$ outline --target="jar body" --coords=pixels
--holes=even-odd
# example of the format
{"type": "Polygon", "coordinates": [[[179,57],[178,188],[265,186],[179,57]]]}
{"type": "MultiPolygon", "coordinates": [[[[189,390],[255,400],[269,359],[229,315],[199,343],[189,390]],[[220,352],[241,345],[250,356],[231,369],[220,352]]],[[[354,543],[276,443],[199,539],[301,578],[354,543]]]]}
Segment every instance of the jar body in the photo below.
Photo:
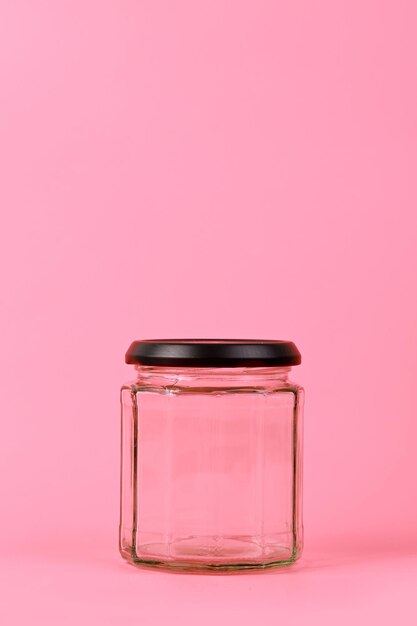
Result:
{"type": "Polygon", "coordinates": [[[302,431],[303,389],[288,380],[289,368],[278,367],[258,368],[169,368],[137,366],[137,380],[124,386],[121,391],[122,415],[122,444],[120,550],[123,557],[135,564],[190,571],[228,571],[290,565],[300,556],[302,548],[302,431]]]}

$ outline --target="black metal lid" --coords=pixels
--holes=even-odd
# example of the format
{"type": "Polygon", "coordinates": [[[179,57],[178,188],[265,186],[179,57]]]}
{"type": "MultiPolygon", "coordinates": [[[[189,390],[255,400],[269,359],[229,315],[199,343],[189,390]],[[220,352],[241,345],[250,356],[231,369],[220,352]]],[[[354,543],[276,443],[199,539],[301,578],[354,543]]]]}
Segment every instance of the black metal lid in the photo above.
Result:
{"type": "Polygon", "coordinates": [[[301,364],[301,355],[294,343],[290,341],[276,340],[226,339],[165,339],[163,340],[142,340],[133,342],[126,353],[125,359],[127,364],[138,364],[152,366],[212,367],[246,367],[289,366],[301,364]]]}

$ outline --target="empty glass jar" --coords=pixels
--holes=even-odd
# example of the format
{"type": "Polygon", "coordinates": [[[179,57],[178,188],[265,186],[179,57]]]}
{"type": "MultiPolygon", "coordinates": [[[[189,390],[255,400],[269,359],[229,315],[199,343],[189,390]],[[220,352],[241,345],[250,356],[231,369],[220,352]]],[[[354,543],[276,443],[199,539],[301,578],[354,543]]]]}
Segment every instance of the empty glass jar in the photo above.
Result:
{"type": "Polygon", "coordinates": [[[191,571],[228,571],[282,566],[292,564],[301,554],[303,533],[301,503],[303,389],[289,380],[290,367],[301,363],[301,356],[295,345],[289,341],[240,340],[149,340],[133,342],[126,354],[126,362],[135,365],[136,378],[121,389],[122,430],[120,551],[124,558],[137,565],[191,571]]]}

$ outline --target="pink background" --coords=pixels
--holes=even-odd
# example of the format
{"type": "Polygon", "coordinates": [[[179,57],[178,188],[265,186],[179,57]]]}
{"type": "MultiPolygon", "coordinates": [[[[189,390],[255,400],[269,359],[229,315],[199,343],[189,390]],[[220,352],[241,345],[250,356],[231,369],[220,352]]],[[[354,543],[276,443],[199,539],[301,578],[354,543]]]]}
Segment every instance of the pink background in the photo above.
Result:
{"type": "Polygon", "coordinates": [[[2,300],[0,473],[2,506],[0,524],[0,621],[4,624],[190,624],[281,622],[330,624],[416,622],[417,530],[416,472],[417,269],[417,4],[411,0],[266,1],[3,0],[0,5],[0,175],[2,300]],[[122,357],[132,338],[194,336],[292,338],[303,352],[304,364],[292,376],[306,387],[305,452],[305,557],[294,570],[261,575],[218,577],[173,575],[135,570],[121,561],[117,551],[119,464],[119,385],[132,376],[122,357]]]}

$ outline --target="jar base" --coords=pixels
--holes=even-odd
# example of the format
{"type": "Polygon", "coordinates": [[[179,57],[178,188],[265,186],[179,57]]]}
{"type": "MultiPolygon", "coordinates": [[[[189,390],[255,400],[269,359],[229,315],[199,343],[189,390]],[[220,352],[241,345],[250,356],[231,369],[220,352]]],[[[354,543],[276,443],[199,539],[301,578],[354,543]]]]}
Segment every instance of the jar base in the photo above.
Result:
{"type": "Polygon", "coordinates": [[[122,556],[134,565],[159,569],[189,572],[231,572],[241,570],[257,570],[289,566],[295,562],[300,555],[300,551],[274,543],[257,542],[255,538],[242,536],[222,537],[213,537],[191,536],[177,539],[168,543],[149,543],[137,545],[137,550],[131,549],[121,549],[122,556]]]}

